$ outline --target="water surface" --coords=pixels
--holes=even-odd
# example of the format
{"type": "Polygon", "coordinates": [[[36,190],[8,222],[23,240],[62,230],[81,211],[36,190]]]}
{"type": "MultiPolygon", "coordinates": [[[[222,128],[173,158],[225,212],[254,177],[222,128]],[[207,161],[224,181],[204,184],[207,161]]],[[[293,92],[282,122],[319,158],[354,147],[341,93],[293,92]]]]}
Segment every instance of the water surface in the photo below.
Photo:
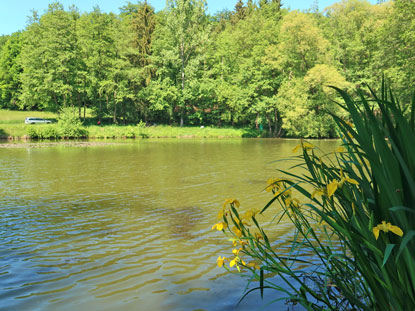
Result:
{"type": "MultiPolygon", "coordinates": [[[[0,310],[89,310],[249,310],[286,308],[283,301],[270,307],[266,304],[280,296],[274,292],[266,293],[264,302],[260,300],[259,293],[250,295],[237,306],[247,284],[241,276],[229,274],[215,264],[217,256],[230,255],[231,246],[224,235],[210,229],[225,198],[234,197],[241,201],[243,209],[263,207],[270,197],[263,189],[268,178],[277,175],[276,168],[288,168],[288,163],[275,161],[292,155],[291,151],[298,142],[294,140],[210,140],[142,140],[103,146],[76,146],[60,145],[41,148],[31,145],[0,149],[0,281],[0,310]]],[[[282,248],[292,235],[292,228],[287,222],[279,224],[274,237],[282,248]]],[[[332,149],[336,143],[331,141],[319,141],[318,145],[325,149],[332,149]]]]}

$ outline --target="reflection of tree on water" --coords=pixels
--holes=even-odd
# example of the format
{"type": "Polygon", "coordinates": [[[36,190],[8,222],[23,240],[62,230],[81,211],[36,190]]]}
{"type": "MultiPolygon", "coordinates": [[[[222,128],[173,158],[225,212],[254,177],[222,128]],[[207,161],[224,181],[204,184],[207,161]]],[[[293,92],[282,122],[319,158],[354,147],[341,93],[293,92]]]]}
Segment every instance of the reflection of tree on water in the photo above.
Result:
{"type": "Polygon", "coordinates": [[[200,207],[192,206],[185,206],[174,210],[174,212],[169,215],[170,227],[172,237],[176,239],[181,239],[190,240],[195,238],[199,235],[195,227],[198,223],[204,222],[205,217],[203,211],[200,207]]]}

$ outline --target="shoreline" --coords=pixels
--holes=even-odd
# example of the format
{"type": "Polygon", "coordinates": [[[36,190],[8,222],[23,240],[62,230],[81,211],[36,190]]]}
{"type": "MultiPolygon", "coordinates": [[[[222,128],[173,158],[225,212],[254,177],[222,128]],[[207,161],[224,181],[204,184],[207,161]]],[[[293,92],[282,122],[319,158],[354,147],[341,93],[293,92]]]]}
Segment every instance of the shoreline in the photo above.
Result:
{"type": "Polygon", "coordinates": [[[26,148],[36,148],[49,147],[60,146],[77,147],[96,146],[119,145],[123,144],[120,142],[99,142],[77,141],[68,141],[63,140],[61,141],[57,141],[53,142],[49,141],[37,141],[39,142],[31,141],[25,141],[27,142],[22,141],[13,143],[0,143],[0,149],[26,148]]]}
{"type": "Polygon", "coordinates": [[[246,139],[273,140],[299,140],[304,139],[310,141],[335,141],[340,139],[338,138],[323,138],[279,137],[240,137],[230,136],[204,137],[193,135],[186,135],[184,136],[161,136],[144,138],[142,137],[113,137],[109,138],[95,137],[76,139],[71,138],[63,139],[35,139],[16,137],[8,138],[0,137],[0,149],[23,148],[39,148],[43,147],[66,146],[78,147],[95,146],[122,145],[122,144],[135,142],[139,140],[156,140],[160,139],[177,140],[193,140],[191,139],[200,140],[204,139],[209,140],[246,139]]]}

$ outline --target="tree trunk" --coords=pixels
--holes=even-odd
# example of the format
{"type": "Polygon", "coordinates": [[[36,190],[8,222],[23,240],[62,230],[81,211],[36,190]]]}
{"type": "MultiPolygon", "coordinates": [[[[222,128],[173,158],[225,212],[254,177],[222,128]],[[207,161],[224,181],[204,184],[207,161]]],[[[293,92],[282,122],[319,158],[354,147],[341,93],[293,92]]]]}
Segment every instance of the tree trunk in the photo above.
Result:
{"type": "Polygon", "coordinates": [[[56,108],[60,107],[58,105],[58,103],[56,93],[53,93],[53,96],[56,108]]]}
{"type": "Polygon", "coordinates": [[[100,102],[99,109],[99,122],[101,125],[102,121],[102,101],[100,97],[99,102],[100,102]]]}
{"type": "Polygon", "coordinates": [[[77,96],[78,108],[79,119],[81,120],[82,114],[82,109],[81,105],[80,96],[79,92],[77,92],[77,96]]]}
{"type": "Polygon", "coordinates": [[[113,119],[113,123],[115,124],[119,123],[117,121],[117,106],[116,95],[116,91],[114,91],[114,106],[113,119]]]}
{"type": "Polygon", "coordinates": [[[123,102],[121,106],[122,112],[122,117],[124,126],[126,123],[126,118],[125,105],[123,102]]]}
{"type": "Polygon", "coordinates": [[[84,100],[83,105],[84,111],[83,116],[83,120],[85,123],[86,117],[86,103],[84,100]]]}
{"type": "Polygon", "coordinates": [[[271,138],[272,136],[272,127],[270,118],[267,116],[267,121],[269,129],[269,134],[271,138]]]}
{"type": "MultiPolygon", "coordinates": [[[[184,52],[184,44],[185,43],[181,42],[180,47],[181,66],[181,82],[182,92],[182,96],[184,96],[185,78],[185,74],[184,69],[185,65],[184,52]]],[[[186,105],[186,103],[183,99],[183,103],[184,107],[181,107],[180,116],[180,127],[183,127],[184,119],[184,115],[183,117],[185,107],[186,105]]]]}
{"type": "Polygon", "coordinates": [[[279,119],[278,114],[278,110],[276,109],[274,109],[274,127],[273,136],[276,137],[277,137],[278,121],[279,119]]]}

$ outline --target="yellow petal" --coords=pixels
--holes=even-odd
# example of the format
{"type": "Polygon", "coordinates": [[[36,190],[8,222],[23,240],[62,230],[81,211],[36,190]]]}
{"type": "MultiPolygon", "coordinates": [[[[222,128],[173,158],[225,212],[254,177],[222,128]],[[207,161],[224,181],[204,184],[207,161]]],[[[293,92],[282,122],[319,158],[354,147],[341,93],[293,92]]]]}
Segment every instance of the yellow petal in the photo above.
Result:
{"type": "Polygon", "coordinates": [[[227,205],[231,203],[230,202],[233,200],[231,199],[226,199],[224,203],[223,204],[223,208],[226,208],[227,205]]]}
{"type": "Polygon", "coordinates": [[[252,210],[248,210],[244,215],[244,218],[249,220],[255,215],[253,211],[252,210]]]}
{"type": "Polygon", "coordinates": [[[359,185],[359,183],[355,180],[351,178],[345,178],[345,181],[352,184],[359,185]]]}
{"type": "Polygon", "coordinates": [[[220,255],[217,259],[217,263],[218,267],[222,267],[224,263],[224,262],[226,259],[224,256],[222,259],[220,255]]]}
{"type": "Polygon", "coordinates": [[[376,240],[378,239],[379,235],[379,230],[380,232],[379,226],[377,226],[373,228],[373,232],[376,240]]]}
{"type": "Polygon", "coordinates": [[[263,237],[260,233],[256,232],[255,231],[254,236],[258,241],[262,239],[263,239],[263,237]]]}
{"type": "Polygon", "coordinates": [[[232,252],[236,257],[238,255],[240,250],[242,250],[242,248],[238,248],[240,249],[233,249],[232,252]]]}
{"type": "Polygon", "coordinates": [[[306,142],[303,144],[303,148],[306,149],[313,149],[314,147],[314,145],[310,143],[306,142]]]}
{"type": "Polygon", "coordinates": [[[236,259],[234,259],[230,261],[229,266],[232,267],[235,265],[236,265],[236,259]]]}
{"type": "Polygon", "coordinates": [[[311,196],[311,199],[313,199],[317,196],[321,196],[324,195],[324,191],[320,190],[322,189],[317,189],[315,190],[314,190],[311,196]]]}
{"type": "Polygon", "coordinates": [[[338,185],[338,181],[336,180],[332,180],[327,186],[327,193],[328,197],[330,197],[334,194],[337,189],[338,185]]]}
{"type": "Polygon", "coordinates": [[[245,241],[239,240],[239,241],[242,247],[243,246],[249,244],[245,241]]]}
{"type": "Polygon", "coordinates": [[[393,225],[390,226],[390,231],[391,231],[395,234],[401,237],[403,236],[403,232],[402,229],[397,226],[393,225]]]}
{"type": "Polygon", "coordinates": [[[212,226],[211,230],[214,230],[215,228],[219,231],[223,231],[222,230],[227,228],[227,224],[222,222],[220,223],[218,223],[212,226]]]}
{"type": "Polygon", "coordinates": [[[241,237],[242,235],[241,229],[240,231],[235,225],[232,230],[235,234],[237,237],[241,237]]]}
{"type": "Polygon", "coordinates": [[[236,207],[240,207],[240,202],[237,200],[233,198],[229,198],[231,199],[226,199],[224,203],[223,204],[223,208],[227,208],[225,207],[229,204],[233,205],[232,204],[236,206],[236,207]]]}
{"type": "Polygon", "coordinates": [[[300,144],[296,146],[292,151],[294,153],[295,153],[303,146],[300,144]]]}

